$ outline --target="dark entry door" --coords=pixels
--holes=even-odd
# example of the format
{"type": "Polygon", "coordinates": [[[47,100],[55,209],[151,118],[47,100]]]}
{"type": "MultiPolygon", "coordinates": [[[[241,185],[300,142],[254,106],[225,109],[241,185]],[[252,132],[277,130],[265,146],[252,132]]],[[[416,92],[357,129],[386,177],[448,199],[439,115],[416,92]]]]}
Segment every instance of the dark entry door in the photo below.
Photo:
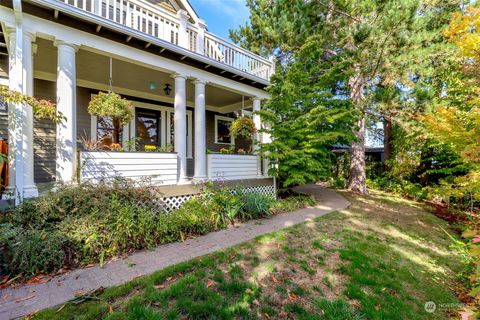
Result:
{"type": "Polygon", "coordinates": [[[146,146],[161,146],[161,112],[154,110],[136,108],[136,135],[139,139],[140,150],[144,150],[146,146]]]}

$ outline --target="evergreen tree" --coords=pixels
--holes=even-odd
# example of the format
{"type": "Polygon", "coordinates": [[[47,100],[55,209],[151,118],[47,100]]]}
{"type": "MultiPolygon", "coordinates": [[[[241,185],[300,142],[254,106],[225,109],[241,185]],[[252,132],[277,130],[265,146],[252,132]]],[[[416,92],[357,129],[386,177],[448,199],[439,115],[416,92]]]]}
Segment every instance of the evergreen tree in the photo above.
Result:
{"type": "Polygon", "coordinates": [[[284,66],[280,66],[272,80],[273,85],[269,89],[272,98],[265,106],[261,112],[262,116],[270,125],[269,133],[276,138],[271,143],[261,146],[273,166],[270,173],[279,177],[281,185],[286,186],[309,183],[320,179],[329,177],[332,165],[331,146],[336,143],[349,143],[353,139],[351,128],[356,118],[356,114],[350,100],[343,98],[348,89],[346,84],[348,77],[341,71],[344,66],[335,55],[326,60],[323,50],[319,50],[320,39],[314,36],[309,38],[303,46],[299,48],[291,58],[292,63],[284,66]]]}
{"type": "MultiPolygon", "coordinates": [[[[433,36],[425,29],[434,21],[425,19],[436,11],[441,14],[446,2],[450,5],[451,1],[425,0],[362,0],[355,1],[341,0],[310,1],[298,0],[246,0],[250,10],[250,23],[230,33],[231,38],[241,45],[261,54],[275,54],[283,65],[296,64],[298,57],[293,54],[312,36],[316,36],[317,50],[321,51],[324,59],[331,62],[330,69],[343,74],[348,90],[347,96],[360,115],[354,129],[355,139],[352,143],[351,161],[349,179],[349,189],[363,193],[366,193],[365,174],[365,126],[367,113],[374,104],[375,91],[381,87],[395,87],[397,81],[405,78],[415,70],[411,64],[412,52],[420,52],[425,47],[429,47],[429,39],[433,36]]],[[[331,83],[330,86],[338,86],[338,83],[331,83]]],[[[319,94],[312,89],[311,94],[319,94]]],[[[331,77],[332,82],[338,80],[331,77]]]]}

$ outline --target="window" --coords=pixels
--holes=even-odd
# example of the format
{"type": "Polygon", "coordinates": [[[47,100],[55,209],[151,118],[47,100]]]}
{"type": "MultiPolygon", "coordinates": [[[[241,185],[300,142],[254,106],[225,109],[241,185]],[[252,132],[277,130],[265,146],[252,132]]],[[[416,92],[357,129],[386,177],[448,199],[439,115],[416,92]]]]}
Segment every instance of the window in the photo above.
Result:
{"type": "Polygon", "coordinates": [[[215,115],[215,143],[220,144],[233,144],[234,140],[230,133],[230,126],[233,120],[232,118],[231,118],[220,116],[215,115]]]}
{"type": "Polygon", "coordinates": [[[104,116],[98,116],[97,119],[97,126],[96,131],[97,137],[97,141],[99,141],[104,145],[109,146],[113,143],[117,143],[122,144],[123,128],[118,120],[113,121],[112,118],[104,116]]]}

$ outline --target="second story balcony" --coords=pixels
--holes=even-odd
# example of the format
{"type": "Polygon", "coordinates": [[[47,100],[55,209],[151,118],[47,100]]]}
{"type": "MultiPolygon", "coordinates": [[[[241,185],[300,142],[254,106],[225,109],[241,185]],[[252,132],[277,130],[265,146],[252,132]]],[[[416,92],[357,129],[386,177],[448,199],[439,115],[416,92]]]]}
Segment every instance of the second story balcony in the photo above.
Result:
{"type": "Polygon", "coordinates": [[[219,37],[208,31],[204,22],[200,19],[193,20],[186,10],[180,9],[174,11],[169,9],[164,5],[164,1],[126,0],[48,0],[40,2],[60,3],[79,9],[86,15],[92,15],[140,32],[164,41],[230,67],[259,79],[259,82],[268,82],[275,69],[275,63],[273,59],[266,59],[219,37]]]}

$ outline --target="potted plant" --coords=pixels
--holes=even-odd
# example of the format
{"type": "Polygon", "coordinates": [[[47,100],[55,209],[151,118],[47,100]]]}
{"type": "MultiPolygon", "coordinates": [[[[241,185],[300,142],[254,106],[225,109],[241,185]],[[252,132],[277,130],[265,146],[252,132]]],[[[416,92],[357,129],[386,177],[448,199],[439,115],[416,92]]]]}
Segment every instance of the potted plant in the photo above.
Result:
{"type": "Polygon", "coordinates": [[[230,126],[230,131],[231,135],[235,138],[240,137],[242,137],[246,139],[252,139],[253,135],[255,134],[257,130],[256,131],[255,125],[253,119],[250,118],[245,116],[242,116],[237,118],[233,120],[230,126]]]}
{"type": "MultiPolygon", "coordinates": [[[[88,112],[92,115],[99,117],[110,117],[114,126],[115,132],[119,132],[121,127],[129,123],[134,118],[133,106],[130,102],[114,92],[108,91],[110,92],[100,92],[92,98],[88,106],[88,112]]],[[[113,134],[112,144],[120,144],[119,134],[113,134]]]]}

